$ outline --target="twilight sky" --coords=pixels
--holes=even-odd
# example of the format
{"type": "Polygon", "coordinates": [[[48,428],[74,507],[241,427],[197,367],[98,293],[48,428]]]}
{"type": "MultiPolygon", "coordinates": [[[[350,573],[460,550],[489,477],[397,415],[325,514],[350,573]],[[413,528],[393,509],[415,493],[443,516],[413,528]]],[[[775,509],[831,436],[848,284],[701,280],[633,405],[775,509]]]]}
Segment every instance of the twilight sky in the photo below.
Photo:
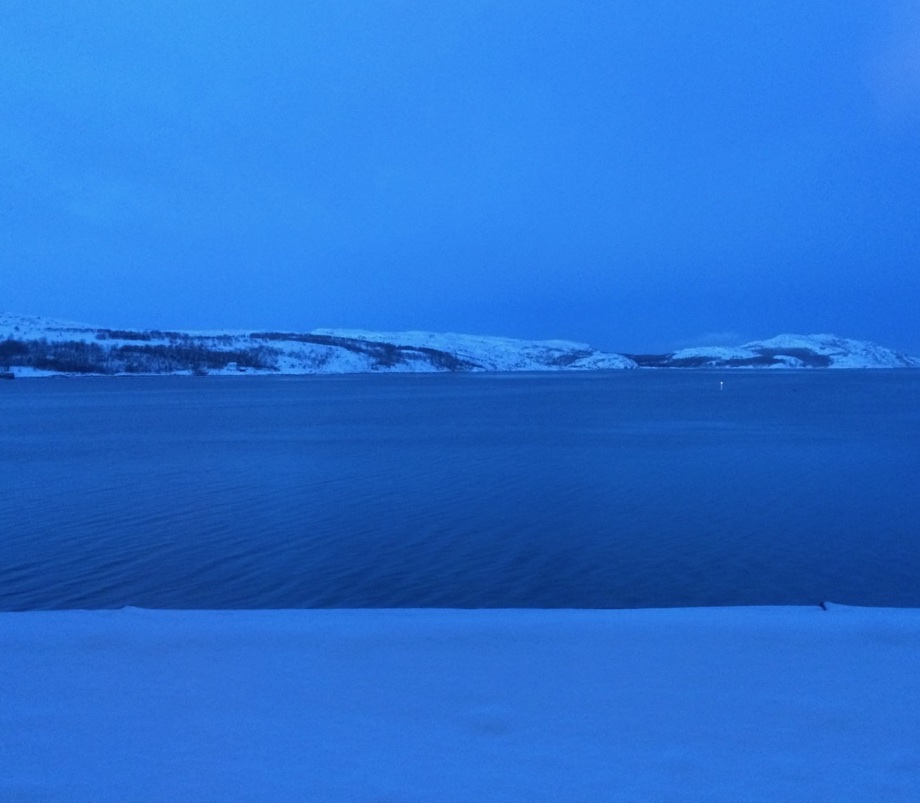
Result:
{"type": "Polygon", "coordinates": [[[735,342],[787,332],[831,332],[920,353],[920,0],[598,0],[413,0],[219,0],[77,0],[67,3],[0,0],[0,311],[53,316],[113,326],[308,329],[321,326],[454,331],[532,338],[572,338],[617,351],[663,350],[703,342],[735,342]]]}

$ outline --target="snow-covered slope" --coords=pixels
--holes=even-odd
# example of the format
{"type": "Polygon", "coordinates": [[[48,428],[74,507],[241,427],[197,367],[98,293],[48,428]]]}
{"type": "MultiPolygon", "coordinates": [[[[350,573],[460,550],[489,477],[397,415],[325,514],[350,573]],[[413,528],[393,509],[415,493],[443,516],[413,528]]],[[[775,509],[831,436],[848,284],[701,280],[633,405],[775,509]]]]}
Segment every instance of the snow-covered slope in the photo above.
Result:
{"type": "Polygon", "coordinates": [[[773,368],[887,368],[920,367],[920,360],[866,341],[842,338],[827,334],[804,335],[784,334],[770,339],[751,342],[738,347],[699,347],[683,349],[668,355],[648,355],[635,357],[639,364],[656,367],[691,367],[724,368],[734,367],[773,368]]]}
{"type": "Polygon", "coordinates": [[[565,368],[572,369],[614,369],[635,367],[635,363],[621,355],[600,352],[586,344],[563,340],[525,341],[506,338],[449,333],[442,334],[427,332],[375,332],[360,330],[316,329],[311,334],[351,339],[376,343],[389,343],[404,347],[445,351],[464,361],[476,364],[482,369],[496,371],[530,371],[565,368]]]}
{"type": "Polygon", "coordinates": [[[36,316],[19,315],[7,313],[0,313],[0,339],[7,339],[11,338],[25,340],[45,338],[50,340],[69,339],[74,336],[81,336],[87,333],[94,333],[100,328],[88,324],[36,316]]]}
{"type": "Polygon", "coordinates": [[[869,342],[824,335],[784,335],[735,347],[697,347],[661,355],[625,355],[602,352],[586,344],[561,340],[534,341],[450,333],[411,332],[376,332],[346,329],[316,329],[307,333],[260,331],[174,331],[114,329],[36,317],[0,314],[0,372],[9,371],[18,376],[57,374],[168,374],[172,373],[219,374],[322,374],[391,372],[606,370],[637,367],[724,368],[887,368],[920,367],[920,360],[869,342]]]}
{"type": "Polygon", "coordinates": [[[635,367],[635,363],[620,355],[603,353],[587,345],[565,341],[525,341],[506,338],[420,332],[398,333],[377,333],[354,330],[317,330],[307,333],[259,331],[223,331],[189,332],[111,329],[70,322],[6,314],[0,316],[0,371],[7,368],[17,375],[60,373],[107,374],[221,373],[296,374],[394,372],[598,370],[635,367]]]}
{"type": "Polygon", "coordinates": [[[436,801],[440,803],[661,801],[916,801],[920,796],[920,694],[916,680],[920,656],[920,610],[829,607],[626,610],[518,610],[52,611],[0,613],[1,800],[70,803],[109,801],[436,801]]]}

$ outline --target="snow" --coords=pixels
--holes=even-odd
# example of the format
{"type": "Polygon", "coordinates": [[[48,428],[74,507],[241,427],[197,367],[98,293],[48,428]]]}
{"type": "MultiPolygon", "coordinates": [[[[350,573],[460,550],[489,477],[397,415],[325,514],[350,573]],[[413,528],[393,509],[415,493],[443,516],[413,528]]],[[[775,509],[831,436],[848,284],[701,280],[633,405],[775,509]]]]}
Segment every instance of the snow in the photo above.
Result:
{"type": "Polygon", "coordinates": [[[29,316],[6,313],[0,313],[0,339],[11,338],[24,340],[45,338],[61,340],[82,339],[83,333],[90,333],[94,335],[98,327],[94,327],[86,324],[69,321],[53,319],[36,316],[29,316]]]}
{"type": "Polygon", "coordinates": [[[752,360],[766,354],[774,355],[778,363],[770,367],[787,368],[802,368],[808,365],[800,356],[805,353],[828,359],[828,368],[887,368],[920,367],[920,360],[870,342],[838,337],[834,335],[824,334],[807,335],[784,334],[765,340],[755,341],[736,347],[709,347],[705,346],[682,349],[671,355],[671,360],[707,360],[710,367],[720,367],[726,361],[752,360]]]}
{"type": "MultiPolygon", "coordinates": [[[[29,378],[44,377],[59,376],[57,373],[29,367],[24,367],[12,366],[8,371],[18,378],[29,378]]],[[[6,370],[5,365],[3,370],[6,370]]]]}
{"type": "Polygon", "coordinates": [[[581,356],[567,367],[582,369],[615,369],[635,367],[635,362],[621,355],[599,352],[587,344],[564,340],[529,341],[491,336],[414,331],[402,332],[376,332],[359,329],[315,329],[311,334],[316,334],[421,348],[432,348],[447,352],[480,365],[486,370],[508,371],[521,370],[528,371],[553,369],[555,361],[574,355],[581,356]]]}
{"type": "MultiPolygon", "coordinates": [[[[270,336],[250,330],[222,330],[142,333],[145,346],[169,346],[173,340],[186,338],[197,347],[216,352],[261,350],[267,355],[259,368],[249,367],[244,374],[332,374],[378,372],[437,372],[459,367],[464,370],[513,371],[611,370],[637,367],[635,362],[624,355],[600,351],[587,344],[564,340],[532,341],[490,336],[413,331],[401,332],[376,332],[358,329],[314,329],[309,335],[341,339],[341,343],[305,342],[302,334],[282,333],[270,336]],[[353,347],[364,343],[387,344],[405,349],[383,358],[353,347]],[[449,367],[431,354],[431,350],[455,357],[462,365],[449,367]]],[[[664,363],[687,367],[735,367],[738,362],[748,361],[747,367],[763,367],[765,355],[773,368],[829,367],[834,368],[887,368],[920,367],[920,360],[868,342],[821,334],[808,336],[787,334],[733,348],[703,346],[676,351],[664,363]]],[[[137,347],[139,338],[124,337],[135,330],[111,330],[72,322],[0,313],[0,340],[46,340],[50,342],[83,341],[112,353],[120,347],[137,347]]],[[[34,376],[51,374],[14,367],[17,376],[34,376]]],[[[236,374],[240,371],[230,367],[208,369],[211,374],[236,374]]],[[[118,373],[121,364],[116,359],[108,371],[118,373]]]]}
{"type": "Polygon", "coordinates": [[[789,350],[806,349],[831,358],[831,367],[844,368],[865,368],[869,367],[888,368],[909,366],[920,367],[920,361],[870,342],[838,337],[830,334],[819,334],[806,336],[786,334],[758,342],[747,344],[746,348],[784,349],[789,350]]]}
{"type": "MultiPolygon", "coordinates": [[[[384,333],[355,330],[317,329],[309,334],[360,342],[387,344],[410,348],[381,361],[374,353],[355,352],[354,343],[305,342],[299,333],[280,333],[270,336],[250,330],[218,330],[153,333],[136,330],[112,330],[76,323],[2,313],[0,317],[0,340],[46,340],[50,342],[77,341],[91,343],[110,353],[120,347],[137,345],[139,338],[124,337],[129,333],[144,334],[143,346],[169,345],[172,339],[186,338],[196,346],[215,352],[242,351],[249,349],[269,349],[273,354],[270,367],[246,369],[245,374],[326,374],[380,372],[435,372],[449,370],[442,361],[432,357],[431,350],[454,356],[461,361],[463,370],[510,371],[544,371],[616,369],[635,367],[635,362],[621,355],[601,352],[588,345],[569,341],[532,341],[495,337],[422,332],[384,333]]],[[[235,368],[211,368],[208,373],[223,374],[240,373],[235,368]]],[[[117,364],[109,373],[118,373],[117,364]]]]}
{"type": "Polygon", "coordinates": [[[539,610],[72,611],[0,613],[0,799],[53,801],[296,800],[337,801],[444,801],[759,800],[910,801],[920,799],[920,610],[850,608],[832,605],[821,608],[744,608],[611,611],[539,610]]]}
{"type": "Polygon", "coordinates": [[[751,352],[744,347],[702,346],[685,348],[673,353],[671,358],[684,358],[705,357],[717,361],[735,359],[740,357],[743,358],[754,356],[753,352],[751,352]]]}

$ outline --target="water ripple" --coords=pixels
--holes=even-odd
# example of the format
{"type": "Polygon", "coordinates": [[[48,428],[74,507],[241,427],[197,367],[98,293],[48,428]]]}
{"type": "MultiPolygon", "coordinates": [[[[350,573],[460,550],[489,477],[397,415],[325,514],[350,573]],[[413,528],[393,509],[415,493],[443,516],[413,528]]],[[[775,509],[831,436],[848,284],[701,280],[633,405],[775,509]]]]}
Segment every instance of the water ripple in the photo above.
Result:
{"type": "Polygon", "coordinates": [[[732,393],[711,393],[719,374],[626,372],[582,377],[367,377],[344,383],[243,378],[185,383],[178,379],[9,383],[14,390],[1,396],[0,609],[139,606],[200,608],[333,606],[602,607],[733,604],[810,604],[826,599],[857,604],[920,605],[920,548],[914,535],[920,504],[911,482],[920,472],[920,382],[914,372],[733,374],[732,393]]]}

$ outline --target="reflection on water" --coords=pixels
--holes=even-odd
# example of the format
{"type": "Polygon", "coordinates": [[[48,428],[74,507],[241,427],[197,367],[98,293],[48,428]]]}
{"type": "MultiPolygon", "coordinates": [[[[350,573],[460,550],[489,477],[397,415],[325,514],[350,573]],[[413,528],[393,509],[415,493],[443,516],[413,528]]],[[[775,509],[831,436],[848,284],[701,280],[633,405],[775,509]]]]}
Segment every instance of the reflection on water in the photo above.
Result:
{"type": "Polygon", "coordinates": [[[659,370],[579,375],[463,375],[284,378],[158,378],[21,380],[0,388],[0,609],[121,607],[231,608],[327,606],[604,607],[841,602],[876,605],[920,605],[920,546],[916,535],[920,512],[920,372],[720,372],[659,370]]]}

